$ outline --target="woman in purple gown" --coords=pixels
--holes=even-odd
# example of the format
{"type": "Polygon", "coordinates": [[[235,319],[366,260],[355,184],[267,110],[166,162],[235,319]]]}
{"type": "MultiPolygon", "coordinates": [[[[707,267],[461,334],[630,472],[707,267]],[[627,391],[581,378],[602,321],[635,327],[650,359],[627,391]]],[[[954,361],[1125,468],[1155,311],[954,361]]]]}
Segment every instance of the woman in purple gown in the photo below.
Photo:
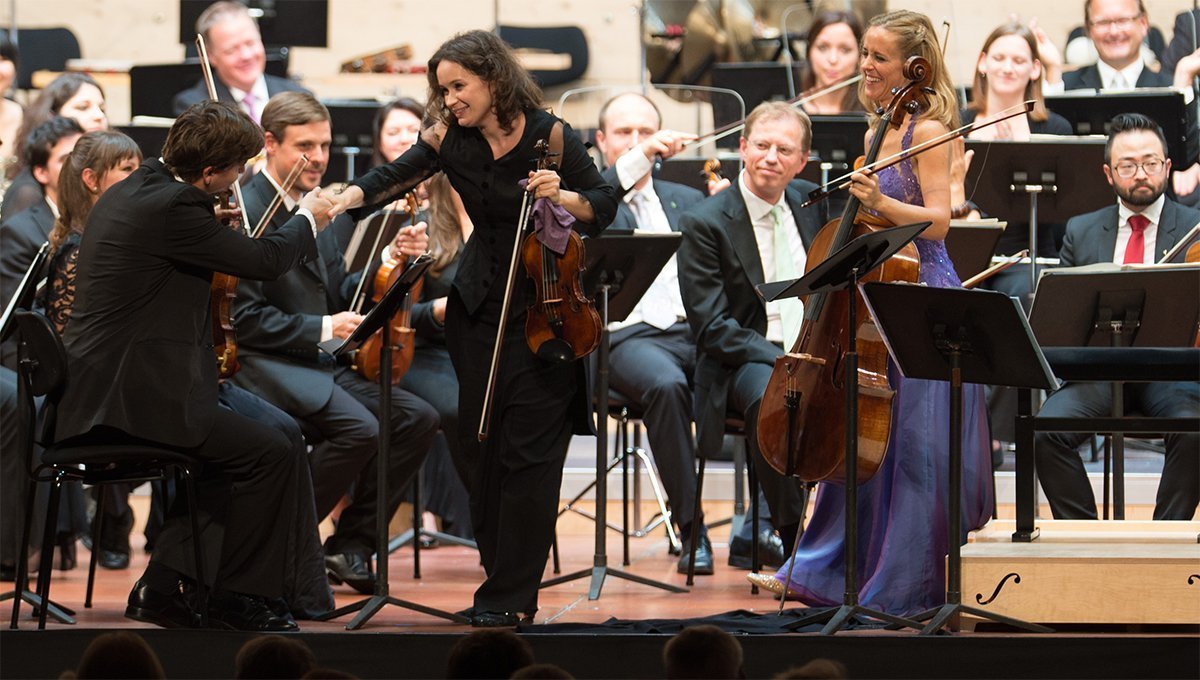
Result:
{"type": "MultiPolygon", "coordinates": [[[[948,523],[949,383],[904,378],[889,361],[889,375],[895,391],[889,447],[878,473],[858,488],[858,544],[859,604],[895,615],[913,614],[944,603],[948,523]]],[[[905,60],[914,54],[927,58],[933,69],[932,93],[919,95],[920,110],[898,129],[885,128],[880,159],[940,135],[957,126],[957,108],[934,29],[927,16],[899,10],[875,18],[864,35],[860,52],[861,70],[864,76],[859,95],[870,112],[890,101],[892,89],[907,82],[902,73],[905,60]]],[[[850,191],[867,209],[898,225],[932,220],[932,225],[915,241],[920,257],[920,283],[938,287],[961,286],[943,242],[949,228],[952,145],[942,145],[871,176],[855,173],[850,191]]],[[[844,486],[821,484],[812,518],[793,556],[776,575],[751,575],[758,585],[811,605],[841,605],[844,591],[844,486]]],[[[964,387],[962,528],[969,531],[986,523],[993,506],[990,472],[990,442],[983,389],[978,384],[964,387]]],[[[875,117],[866,141],[879,131],[875,117]]]]}

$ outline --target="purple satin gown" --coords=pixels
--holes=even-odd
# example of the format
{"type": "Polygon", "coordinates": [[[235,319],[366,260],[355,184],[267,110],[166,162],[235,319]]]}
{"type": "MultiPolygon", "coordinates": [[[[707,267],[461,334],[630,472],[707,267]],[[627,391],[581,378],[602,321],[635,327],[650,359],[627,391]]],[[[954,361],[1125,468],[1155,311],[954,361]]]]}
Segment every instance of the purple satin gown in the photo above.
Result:
{"type": "MultiPolygon", "coordinates": [[[[895,391],[889,447],[878,473],[858,488],[858,589],[860,605],[897,615],[913,614],[945,603],[945,557],[948,551],[949,382],[905,379],[891,360],[888,373],[895,391]]],[[[820,483],[813,513],[794,557],[776,574],[803,603],[816,606],[841,605],[844,591],[844,486],[820,483]]],[[[983,386],[968,384],[963,389],[963,443],[962,536],[988,522],[993,506],[989,432],[983,386]]],[[[961,285],[942,241],[916,239],[920,260],[920,282],[934,287],[956,287],[961,285]]],[[[881,193],[915,205],[924,205],[920,187],[910,159],[878,173],[881,193]]],[[[910,145],[915,121],[907,129],[901,145],[907,149],[910,145]]]]}

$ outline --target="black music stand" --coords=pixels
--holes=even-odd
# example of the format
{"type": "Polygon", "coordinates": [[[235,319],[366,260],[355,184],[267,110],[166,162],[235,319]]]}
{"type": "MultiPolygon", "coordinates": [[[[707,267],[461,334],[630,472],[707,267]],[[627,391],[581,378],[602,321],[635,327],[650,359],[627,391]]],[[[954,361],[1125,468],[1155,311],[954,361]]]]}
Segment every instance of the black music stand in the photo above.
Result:
{"type": "MultiPolygon", "coordinates": [[[[1006,221],[1010,226],[1027,222],[1029,231],[1028,250],[1032,259],[1038,256],[1038,220],[1064,224],[1070,217],[1090,212],[1112,203],[1112,192],[1103,174],[1105,139],[1058,137],[1050,138],[1041,137],[1026,142],[966,140],[966,149],[976,151],[965,184],[968,196],[990,215],[1006,221]],[[1029,206],[1016,199],[1016,195],[1029,195],[1029,206]]],[[[1030,291],[1036,287],[1038,270],[1036,258],[1030,261],[1030,291]]]]}
{"type": "MultiPolygon", "coordinates": [[[[1047,271],[1039,282],[1030,319],[1041,346],[1071,348],[1188,347],[1193,344],[1200,315],[1200,267],[1123,266],[1106,263],[1096,265],[1047,271]]],[[[1112,430],[1112,502],[1114,519],[1124,519],[1124,433],[1138,430],[1112,430]]],[[[1123,380],[1113,379],[1112,383],[1112,418],[1124,417],[1123,380]]],[[[1109,488],[1106,482],[1104,490],[1104,507],[1107,519],[1109,488]]],[[[1021,508],[1018,504],[1018,526],[1020,530],[1021,508]]],[[[1018,489],[1023,481],[1018,475],[1018,489]]]]}
{"type": "Polygon", "coordinates": [[[390,457],[391,419],[391,318],[403,304],[412,287],[423,275],[432,262],[432,258],[421,256],[408,266],[349,337],[342,341],[335,338],[318,344],[321,350],[335,357],[356,349],[378,330],[382,333],[381,340],[379,382],[379,425],[377,459],[376,572],[374,595],[313,618],[322,621],[336,618],[357,610],[358,614],[346,627],[347,631],[358,629],[386,605],[393,605],[464,624],[470,622],[465,617],[389,596],[388,569],[388,528],[390,517],[386,517],[387,497],[387,477],[390,457]]]}
{"type": "Polygon", "coordinates": [[[1186,169],[1196,162],[1200,144],[1200,128],[1197,124],[1196,106],[1187,105],[1184,93],[1169,87],[1139,88],[1123,91],[1072,90],[1056,95],[1046,97],[1046,107],[1069,120],[1076,135],[1107,135],[1109,122],[1118,114],[1130,112],[1143,113],[1159,124],[1167,141],[1167,154],[1176,170],[1186,169]]]}
{"type": "Polygon", "coordinates": [[[606,549],[607,511],[607,436],[598,434],[608,429],[608,384],[609,320],[624,320],[633,309],[678,247],[681,235],[677,233],[603,236],[586,240],[587,265],[583,278],[584,292],[595,298],[602,323],[602,334],[597,353],[596,383],[594,400],[597,409],[595,548],[593,567],[543,581],[539,587],[543,588],[590,577],[589,600],[599,599],[606,576],[611,576],[677,593],[685,593],[687,589],[608,567],[606,549]]]}
{"type": "MultiPolygon", "coordinates": [[[[843,603],[840,607],[824,608],[806,615],[787,625],[786,629],[793,630],[814,623],[827,622],[820,634],[827,635],[840,631],[854,618],[874,619],[903,627],[918,628],[919,624],[904,618],[864,607],[858,602],[857,542],[858,530],[857,497],[858,399],[857,304],[847,304],[848,350],[844,354],[846,395],[845,418],[845,513],[844,546],[845,583],[843,603]]],[[[914,239],[932,223],[924,222],[872,232],[851,240],[799,279],[761,284],[755,289],[766,302],[782,299],[858,289],[858,281],[914,239]]],[[[791,560],[785,562],[785,568],[790,568],[791,560]]],[[[781,597],[786,598],[787,585],[781,597]]]]}
{"type": "Polygon", "coordinates": [[[1000,238],[1006,227],[1006,223],[995,221],[983,221],[961,222],[952,220],[945,241],[947,252],[961,281],[965,281],[985,270],[988,266],[1000,238]]]}
{"type": "Polygon", "coordinates": [[[962,386],[964,382],[1050,390],[1056,382],[1023,314],[1019,302],[1000,292],[875,282],[863,284],[863,294],[891,355],[906,378],[949,381],[949,481],[947,587],[945,604],[917,615],[913,620],[929,622],[921,632],[922,636],[937,633],[945,626],[958,632],[960,614],[965,613],[1033,632],[1054,632],[1049,628],[961,603],[962,386]]]}
{"type": "MultiPolygon", "coordinates": [[[[14,315],[15,311],[30,309],[37,287],[45,278],[43,269],[48,258],[49,246],[48,241],[39,248],[0,318],[0,341],[6,341],[15,330],[14,315]]],[[[42,601],[40,595],[27,589],[28,581],[28,554],[17,555],[17,574],[14,589],[0,595],[0,601],[15,599],[10,628],[16,630],[19,602],[24,601],[37,611],[41,606],[42,601]]],[[[17,380],[19,412],[16,416],[23,422],[33,422],[27,409],[32,408],[33,400],[25,391],[26,379],[17,380]]],[[[46,612],[61,623],[74,624],[74,611],[50,600],[46,612]]],[[[34,466],[34,444],[32,440],[24,442],[26,450],[26,471],[32,470],[34,466]]],[[[37,483],[31,476],[28,489],[27,512],[31,509],[37,483]]],[[[29,536],[23,532],[21,546],[29,545],[29,536]]],[[[30,524],[27,518],[23,525],[27,533],[30,524]]],[[[32,437],[33,432],[27,432],[28,437],[32,437]]],[[[13,417],[11,413],[5,417],[13,417]]]]}

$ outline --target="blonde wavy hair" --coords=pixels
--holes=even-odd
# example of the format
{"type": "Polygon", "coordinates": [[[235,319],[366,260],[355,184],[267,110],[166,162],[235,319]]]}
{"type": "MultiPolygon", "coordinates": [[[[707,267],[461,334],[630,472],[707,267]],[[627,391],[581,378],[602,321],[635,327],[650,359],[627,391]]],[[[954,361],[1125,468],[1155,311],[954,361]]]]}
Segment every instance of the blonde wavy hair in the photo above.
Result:
{"type": "MultiPolygon", "coordinates": [[[[935,29],[927,16],[909,10],[899,10],[877,16],[868,23],[868,31],[872,28],[880,28],[897,36],[902,62],[913,56],[923,57],[929,62],[932,72],[931,86],[933,94],[922,92],[917,95],[922,117],[939,121],[948,129],[958,128],[960,119],[955,94],[945,66],[944,57],[935,29]]],[[[876,104],[865,96],[863,86],[860,82],[859,97],[869,114],[869,122],[872,127],[877,126],[880,117],[875,112],[876,104]]]]}

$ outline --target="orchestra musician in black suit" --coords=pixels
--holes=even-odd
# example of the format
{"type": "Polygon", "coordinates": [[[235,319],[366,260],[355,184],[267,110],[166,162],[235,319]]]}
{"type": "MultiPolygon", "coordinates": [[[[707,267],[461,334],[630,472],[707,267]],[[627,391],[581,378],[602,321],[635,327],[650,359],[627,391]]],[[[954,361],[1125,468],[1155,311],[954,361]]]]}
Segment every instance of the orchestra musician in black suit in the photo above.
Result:
{"type": "MultiPolygon", "coordinates": [[[[1156,123],[1142,114],[1122,114],[1112,121],[1103,170],[1119,199],[1115,205],[1069,219],[1060,258],[1062,266],[1070,267],[1104,262],[1125,263],[1152,263],[1161,259],[1200,219],[1200,212],[1178,204],[1163,195],[1171,171],[1163,133],[1156,123]]],[[[1046,433],[1038,433],[1035,439],[1036,463],[1039,477],[1055,519],[1096,519],[1096,501],[1077,450],[1088,435],[1084,433],[1046,433]]],[[[1166,454],[1153,519],[1191,520],[1200,501],[1200,435],[1194,433],[1166,435],[1166,454]]],[[[1127,410],[1141,410],[1147,417],[1188,417],[1200,420],[1200,383],[1192,382],[1129,383],[1125,387],[1127,410]]],[[[1049,417],[1094,417],[1111,414],[1111,386],[1106,383],[1068,383],[1049,396],[1038,414],[1049,417]]]]}
{"type": "MultiPolygon", "coordinates": [[[[239,2],[221,0],[210,5],[197,20],[196,32],[204,37],[209,58],[212,66],[217,99],[239,107],[258,122],[269,99],[278,93],[290,91],[309,92],[291,80],[264,73],[265,63],[265,50],[258,27],[244,5],[239,2]]],[[[204,80],[200,80],[191,87],[175,95],[172,106],[177,115],[192,105],[210,99],[204,80]]]]}
{"type": "MultiPolygon", "coordinates": [[[[279,230],[255,240],[218,222],[212,195],[227,190],[242,173],[246,161],[263,147],[262,131],[244,114],[225,103],[209,102],[191,107],[172,125],[160,158],[147,160],[137,171],[105,192],[93,208],[80,244],[72,318],[64,337],[71,377],[58,411],[57,438],[83,442],[146,443],[183,452],[206,463],[196,501],[206,519],[201,539],[215,568],[205,574],[213,583],[208,613],[211,626],[254,631],[295,631],[295,622],[272,611],[266,600],[283,596],[286,545],[297,500],[297,467],[306,463],[282,431],[218,406],[218,376],[212,348],[210,284],[215,270],[245,278],[272,279],[316,255],[316,234],[327,225],[330,204],[314,193],[303,198],[300,212],[279,230]]],[[[192,623],[189,583],[194,582],[190,529],[182,499],[177,499],[146,570],[129,595],[126,617],[167,627],[186,627],[192,623]]]]}
{"type": "Polygon", "coordinates": [[[709,198],[682,216],[679,224],[684,237],[678,255],[679,280],[689,323],[699,351],[695,382],[695,412],[698,446],[705,451],[720,446],[727,412],[744,415],[749,451],[784,546],[790,549],[801,520],[801,494],[796,481],[780,475],[764,461],[756,444],[757,409],[777,358],[796,340],[786,336],[798,330],[800,309],[763,303],[753,287],[779,278],[775,238],[786,239],[789,257],[800,275],[803,271],[803,256],[825,220],[821,207],[799,208],[814,184],[793,178],[806,164],[811,143],[811,123],[805,114],[776,101],[757,106],[747,119],[739,149],[746,166],[733,186],[709,198]]]}
{"type": "Polygon", "coordinates": [[[1091,89],[1123,89],[1171,86],[1171,75],[1150,70],[1142,57],[1141,46],[1149,31],[1149,21],[1143,0],[1086,0],[1085,5],[1085,29],[1096,48],[1098,59],[1096,63],[1061,75],[1061,81],[1057,78],[1061,64],[1057,51],[1043,53],[1043,58],[1057,63],[1047,63],[1047,94],[1057,94],[1064,90],[1091,89]]]}
{"type": "MultiPolygon", "coordinates": [[[[318,519],[326,517],[353,485],[351,503],[344,508],[325,546],[325,563],[330,580],[368,594],[374,591],[375,577],[369,567],[371,555],[387,546],[376,546],[375,519],[380,511],[390,519],[403,499],[405,487],[420,467],[438,429],[438,415],[428,403],[400,387],[392,387],[390,471],[387,508],[378,508],[376,501],[379,385],[357,373],[343,360],[336,362],[318,350],[317,342],[349,336],[363,318],[350,309],[356,277],[347,277],[343,256],[336,243],[334,226],[316,238],[317,257],[272,281],[241,280],[234,306],[241,369],[233,379],[236,384],[260,396],[296,418],[314,446],[311,465],[318,519]]],[[[332,138],[328,110],[310,94],[291,92],[273,98],[262,113],[266,139],[266,169],[248,183],[243,192],[250,224],[257,225],[296,161],[306,154],[311,162],[268,226],[266,234],[283,226],[301,194],[320,185],[332,138]]],[[[404,255],[422,254],[428,243],[423,224],[402,228],[396,242],[404,255]]]]}
{"type": "MultiPolygon", "coordinates": [[[[648,437],[676,525],[685,541],[689,537],[695,504],[695,445],[692,433],[692,381],[696,360],[696,349],[689,330],[679,286],[676,261],[673,255],[626,320],[610,324],[609,385],[640,407],[648,437]]],[[[596,142],[608,166],[603,175],[623,197],[607,234],[638,232],[678,233],[681,213],[703,200],[705,194],[691,187],[651,177],[653,159],[670,157],[695,135],[661,129],[661,114],[655,105],[641,94],[631,92],[614,96],[601,107],[596,142]]],[[[713,573],[712,547],[704,526],[699,533],[695,574],[713,573]]],[[[677,570],[686,574],[691,547],[684,544],[677,570]]]]}

